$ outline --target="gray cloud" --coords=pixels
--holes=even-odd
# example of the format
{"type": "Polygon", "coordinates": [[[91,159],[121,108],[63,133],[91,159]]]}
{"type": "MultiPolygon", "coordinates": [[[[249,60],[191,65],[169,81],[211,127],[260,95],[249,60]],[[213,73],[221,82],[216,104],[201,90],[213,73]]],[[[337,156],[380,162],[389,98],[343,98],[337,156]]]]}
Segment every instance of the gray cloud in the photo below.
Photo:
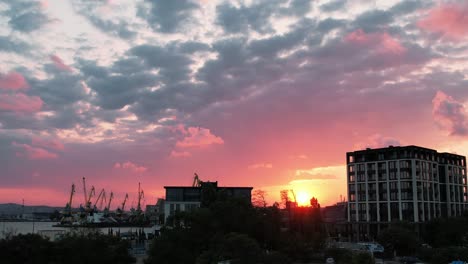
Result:
{"type": "Polygon", "coordinates": [[[273,0],[271,1],[263,1],[248,7],[242,6],[238,8],[230,4],[226,3],[217,6],[217,23],[223,28],[225,32],[234,33],[246,32],[246,30],[251,29],[262,33],[271,32],[272,30],[269,20],[277,9],[277,5],[281,0],[273,0]]]}
{"type": "Polygon", "coordinates": [[[322,11],[329,12],[337,11],[345,7],[347,3],[347,0],[337,0],[321,5],[320,8],[322,11]]]}
{"type": "Polygon", "coordinates": [[[4,0],[1,1],[8,5],[8,9],[0,14],[4,15],[9,18],[8,22],[12,29],[27,33],[37,30],[50,21],[50,19],[42,12],[41,7],[39,2],[35,1],[27,0],[23,0],[11,1],[4,0]]]}
{"type": "Polygon", "coordinates": [[[89,79],[87,83],[91,89],[92,89],[98,93],[97,104],[104,109],[115,110],[123,108],[124,106],[133,104],[137,99],[142,89],[156,84],[157,79],[153,74],[143,73],[138,73],[130,75],[113,75],[101,79],[93,78],[89,79]]]}
{"type": "Polygon", "coordinates": [[[360,28],[368,32],[378,31],[387,26],[392,22],[393,22],[394,18],[392,13],[388,11],[378,10],[371,10],[373,11],[368,11],[358,16],[354,22],[355,28],[360,28]]]}
{"type": "Polygon", "coordinates": [[[169,83],[182,81],[188,79],[188,75],[190,71],[189,67],[192,62],[192,60],[186,55],[181,54],[177,51],[169,50],[167,48],[158,46],[150,45],[142,45],[132,48],[129,53],[138,57],[142,60],[149,66],[153,68],[159,69],[159,74],[161,78],[165,83],[169,83]]]}
{"type": "Polygon", "coordinates": [[[12,52],[20,54],[26,54],[30,52],[31,46],[27,43],[20,40],[14,39],[13,37],[9,36],[0,36],[0,51],[8,52],[12,52]]]}
{"type": "MultiPolygon", "coordinates": [[[[77,13],[81,15],[88,20],[91,24],[104,33],[116,36],[125,39],[132,39],[137,36],[137,32],[133,29],[133,25],[127,21],[125,17],[120,17],[117,19],[107,19],[97,12],[97,9],[105,5],[109,5],[104,1],[75,0],[72,3],[77,13]]],[[[112,10],[112,12],[116,12],[116,10],[112,10]]]]}
{"type": "Polygon", "coordinates": [[[165,33],[173,33],[179,30],[182,25],[191,19],[191,12],[199,7],[195,1],[188,0],[168,1],[146,0],[147,5],[140,5],[137,15],[141,17],[146,20],[153,29],[165,33]]]}
{"type": "Polygon", "coordinates": [[[327,19],[320,21],[317,27],[318,30],[322,32],[327,32],[336,28],[342,27],[346,25],[346,20],[340,20],[332,18],[327,18],[327,19]]]}
{"type": "Polygon", "coordinates": [[[392,8],[391,6],[390,12],[395,15],[404,15],[410,13],[411,13],[420,9],[427,8],[433,5],[434,4],[429,1],[415,0],[408,0],[397,3],[392,8]]]}
{"type": "MultiPolygon", "coordinates": [[[[63,72],[59,72],[54,75],[51,79],[40,80],[32,78],[28,80],[31,86],[31,92],[35,95],[39,96],[44,102],[46,107],[50,109],[59,109],[70,104],[77,102],[84,99],[86,95],[81,84],[82,77],[78,75],[63,72]]],[[[50,67],[51,69],[55,69],[54,67],[50,67]]]]}
{"type": "Polygon", "coordinates": [[[28,12],[26,13],[25,13],[13,16],[10,20],[9,23],[13,29],[20,31],[27,32],[25,33],[31,32],[40,28],[45,24],[49,21],[48,20],[47,16],[41,13],[37,12],[28,12]]]}

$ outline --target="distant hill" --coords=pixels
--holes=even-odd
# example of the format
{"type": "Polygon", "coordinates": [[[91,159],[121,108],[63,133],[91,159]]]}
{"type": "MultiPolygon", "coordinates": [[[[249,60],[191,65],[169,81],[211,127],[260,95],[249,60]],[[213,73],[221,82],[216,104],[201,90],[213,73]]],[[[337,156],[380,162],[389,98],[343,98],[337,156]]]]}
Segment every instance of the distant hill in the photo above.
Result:
{"type": "Polygon", "coordinates": [[[22,205],[13,203],[7,203],[5,204],[0,204],[0,215],[18,215],[24,213],[30,213],[34,212],[39,213],[51,213],[55,211],[56,210],[60,211],[63,210],[63,207],[53,207],[41,205],[37,206],[24,206],[24,210],[22,205]]]}

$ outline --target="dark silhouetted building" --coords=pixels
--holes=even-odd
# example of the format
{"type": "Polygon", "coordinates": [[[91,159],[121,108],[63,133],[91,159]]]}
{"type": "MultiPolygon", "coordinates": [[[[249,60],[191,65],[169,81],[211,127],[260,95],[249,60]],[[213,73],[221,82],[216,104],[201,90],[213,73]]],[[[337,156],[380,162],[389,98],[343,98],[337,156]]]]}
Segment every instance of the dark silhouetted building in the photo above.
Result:
{"type": "Polygon", "coordinates": [[[183,186],[165,186],[166,192],[166,197],[164,203],[164,210],[165,218],[173,214],[178,211],[189,211],[200,207],[202,202],[203,190],[204,186],[209,185],[212,187],[215,192],[222,192],[226,196],[244,199],[251,203],[251,192],[254,187],[218,187],[217,182],[201,182],[201,187],[183,186]]]}

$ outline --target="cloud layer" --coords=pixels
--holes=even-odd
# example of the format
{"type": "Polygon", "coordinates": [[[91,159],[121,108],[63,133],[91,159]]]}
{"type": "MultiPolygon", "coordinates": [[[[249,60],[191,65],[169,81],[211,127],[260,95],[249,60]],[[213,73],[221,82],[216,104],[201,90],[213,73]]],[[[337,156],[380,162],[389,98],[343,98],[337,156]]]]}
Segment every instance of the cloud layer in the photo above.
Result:
{"type": "MultiPolygon", "coordinates": [[[[2,60],[0,75],[0,167],[5,168],[0,177],[0,190],[36,189],[64,193],[85,174],[96,183],[122,192],[139,180],[154,195],[162,195],[164,185],[189,185],[196,170],[204,180],[218,180],[221,185],[282,186],[298,180],[328,182],[342,193],[347,192],[336,173],[317,172],[313,169],[343,166],[346,152],[359,148],[406,144],[445,149],[462,145],[466,139],[467,124],[464,104],[468,101],[466,22],[467,5],[462,1],[383,1],[379,2],[327,0],[320,1],[286,0],[232,1],[100,1],[78,0],[50,1],[22,0],[14,1],[0,0],[2,7],[0,15],[6,26],[0,31],[0,53],[2,60]]],[[[327,203],[333,203],[332,194],[322,190],[327,203]]]]}

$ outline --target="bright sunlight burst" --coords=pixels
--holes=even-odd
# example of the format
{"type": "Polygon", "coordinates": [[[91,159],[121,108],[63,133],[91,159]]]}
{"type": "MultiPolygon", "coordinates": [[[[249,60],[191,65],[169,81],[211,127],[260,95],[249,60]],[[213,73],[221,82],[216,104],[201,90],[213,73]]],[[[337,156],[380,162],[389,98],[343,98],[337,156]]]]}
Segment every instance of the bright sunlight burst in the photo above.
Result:
{"type": "Polygon", "coordinates": [[[310,206],[310,203],[311,195],[305,191],[299,191],[297,194],[297,202],[299,206],[310,206]]]}

